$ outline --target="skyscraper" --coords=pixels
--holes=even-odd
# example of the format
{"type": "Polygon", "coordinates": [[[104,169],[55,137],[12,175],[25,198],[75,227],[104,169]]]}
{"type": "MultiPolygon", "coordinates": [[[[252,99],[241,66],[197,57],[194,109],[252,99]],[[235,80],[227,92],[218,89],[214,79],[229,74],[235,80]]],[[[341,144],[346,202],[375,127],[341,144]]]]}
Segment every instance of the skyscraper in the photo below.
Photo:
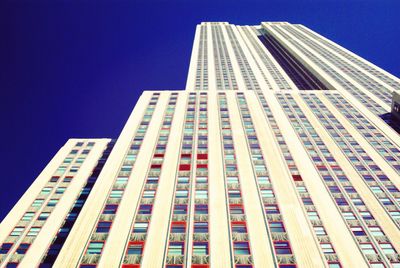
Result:
{"type": "Polygon", "coordinates": [[[400,136],[393,128],[390,114],[393,94],[400,88],[399,79],[305,27],[284,22],[265,22],[258,26],[237,26],[222,22],[206,22],[197,26],[187,82],[186,90],[144,91],[117,140],[70,140],[57,154],[0,225],[0,267],[166,267],[170,268],[247,267],[400,267],[400,136]]]}

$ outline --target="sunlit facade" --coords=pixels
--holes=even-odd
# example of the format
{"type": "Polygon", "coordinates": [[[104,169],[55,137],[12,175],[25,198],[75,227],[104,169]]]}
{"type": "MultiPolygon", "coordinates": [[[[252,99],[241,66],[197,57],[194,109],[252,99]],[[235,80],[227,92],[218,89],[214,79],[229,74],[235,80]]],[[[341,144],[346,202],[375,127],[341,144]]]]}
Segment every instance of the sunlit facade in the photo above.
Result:
{"type": "Polygon", "coordinates": [[[197,26],[187,82],[186,90],[144,91],[117,140],[102,139],[70,140],[56,155],[0,225],[0,267],[121,267],[128,268],[151,267],[184,268],[233,267],[237,268],[266,267],[292,268],[297,267],[400,267],[400,136],[382,117],[391,111],[393,92],[400,88],[399,79],[303,26],[284,22],[265,22],[258,26],[237,26],[223,22],[206,22],[197,26]]]}

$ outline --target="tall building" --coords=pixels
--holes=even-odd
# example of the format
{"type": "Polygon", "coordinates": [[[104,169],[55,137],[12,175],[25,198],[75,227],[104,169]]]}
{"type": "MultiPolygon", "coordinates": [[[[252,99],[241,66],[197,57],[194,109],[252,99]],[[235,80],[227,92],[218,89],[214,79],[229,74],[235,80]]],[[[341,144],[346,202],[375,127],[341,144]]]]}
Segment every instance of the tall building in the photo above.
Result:
{"type": "Polygon", "coordinates": [[[391,117],[392,95],[396,96],[400,86],[399,79],[302,25],[279,22],[265,22],[258,26],[237,26],[222,22],[206,22],[197,26],[186,87],[184,91],[144,91],[117,140],[70,140],[57,154],[0,225],[0,267],[156,267],[179,268],[233,267],[237,268],[264,267],[292,268],[297,267],[400,267],[400,136],[385,120],[391,117]]]}

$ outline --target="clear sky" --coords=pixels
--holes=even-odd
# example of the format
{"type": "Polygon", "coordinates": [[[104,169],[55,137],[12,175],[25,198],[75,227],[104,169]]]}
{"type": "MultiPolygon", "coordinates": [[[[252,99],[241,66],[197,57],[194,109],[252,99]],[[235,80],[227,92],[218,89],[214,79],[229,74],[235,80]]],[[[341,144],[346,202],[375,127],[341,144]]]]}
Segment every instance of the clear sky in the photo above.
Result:
{"type": "Polygon", "coordinates": [[[0,183],[0,220],[5,216],[60,147],[71,137],[82,138],[117,137],[143,89],[184,89],[196,24],[202,21],[227,21],[234,24],[249,25],[258,24],[262,21],[286,21],[303,24],[362,56],[395,75],[400,76],[400,54],[398,50],[400,41],[400,1],[304,0],[282,1],[254,0],[236,1],[216,0],[156,1],[152,0],[128,1],[66,1],[51,0],[47,1],[33,0],[29,1],[3,0],[0,4],[0,118],[1,126],[0,183]]]}

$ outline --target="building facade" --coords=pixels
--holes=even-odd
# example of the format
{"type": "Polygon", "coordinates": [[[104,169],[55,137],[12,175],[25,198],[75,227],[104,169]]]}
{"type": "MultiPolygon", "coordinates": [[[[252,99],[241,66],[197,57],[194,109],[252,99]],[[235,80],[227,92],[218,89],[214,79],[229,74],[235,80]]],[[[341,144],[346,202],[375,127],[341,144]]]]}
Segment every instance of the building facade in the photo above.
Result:
{"type": "Polygon", "coordinates": [[[144,91],[117,140],[70,140],[56,155],[0,225],[0,267],[157,267],[180,268],[233,267],[237,268],[264,267],[292,268],[297,267],[400,267],[400,136],[383,118],[391,109],[392,97],[400,87],[399,79],[305,27],[284,22],[265,22],[258,26],[237,26],[222,22],[208,22],[197,25],[187,82],[186,90],[144,91]]]}

